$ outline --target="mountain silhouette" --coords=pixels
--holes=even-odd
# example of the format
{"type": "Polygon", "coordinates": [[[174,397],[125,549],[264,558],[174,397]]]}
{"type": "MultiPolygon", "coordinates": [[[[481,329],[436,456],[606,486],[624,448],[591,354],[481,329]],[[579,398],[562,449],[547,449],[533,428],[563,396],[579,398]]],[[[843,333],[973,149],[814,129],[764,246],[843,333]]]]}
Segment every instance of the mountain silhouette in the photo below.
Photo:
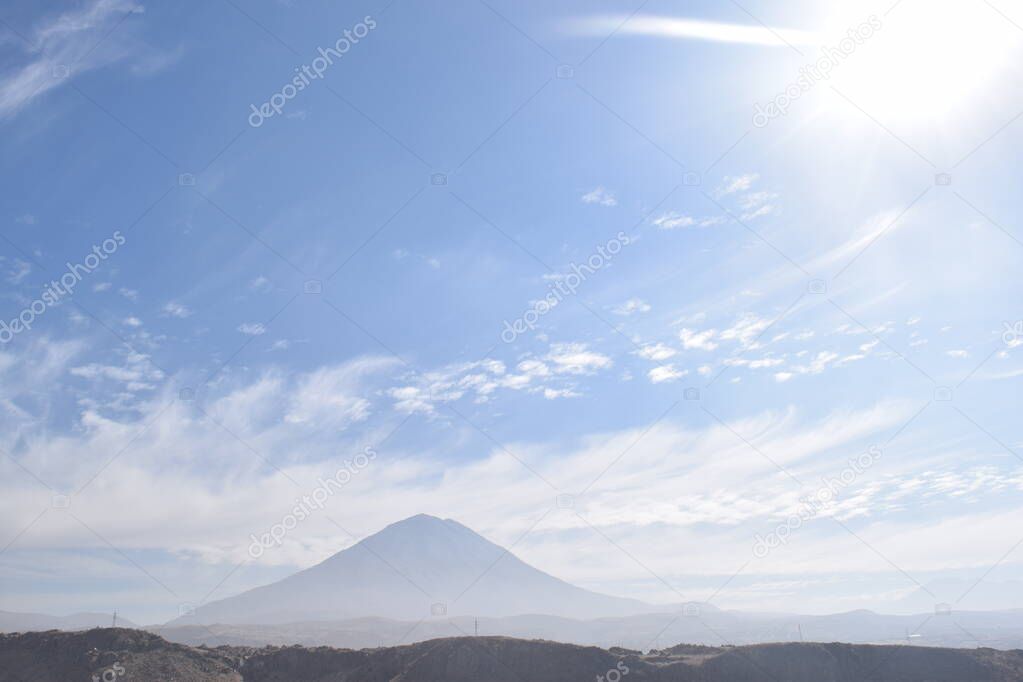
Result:
{"type": "Polygon", "coordinates": [[[268,624],[316,620],[332,620],[368,616],[415,621],[432,616],[478,615],[491,617],[536,614],[581,618],[630,615],[660,610],[644,602],[609,596],[579,588],[532,567],[457,521],[420,514],[392,524],[318,564],[277,582],[199,607],[193,612],[169,624],[255,623],[268,624]]]}

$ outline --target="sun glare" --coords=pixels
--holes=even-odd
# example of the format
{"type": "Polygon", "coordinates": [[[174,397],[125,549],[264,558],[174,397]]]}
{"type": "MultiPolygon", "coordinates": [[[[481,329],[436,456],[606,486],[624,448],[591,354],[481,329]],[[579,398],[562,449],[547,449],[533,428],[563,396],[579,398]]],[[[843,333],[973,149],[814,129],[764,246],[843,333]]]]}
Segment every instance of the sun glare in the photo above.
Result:
{"type": "MultiPolygon", "coordinates": [[[[834,73],[832,84],[865,110],[885,121],[896,123],[946,122],[959,117],[978,105],[977,98],[996,95],[1007,66],[1011,65],[1023,39],[1023,32],[996,8],[982,1],[960,0],[904,0],[886,13],[875,14],[877,28],[834,73]]],[[[828,23],[840,36],[855,25],[846,11],[839,22],[833,17],[828,23]]]]}

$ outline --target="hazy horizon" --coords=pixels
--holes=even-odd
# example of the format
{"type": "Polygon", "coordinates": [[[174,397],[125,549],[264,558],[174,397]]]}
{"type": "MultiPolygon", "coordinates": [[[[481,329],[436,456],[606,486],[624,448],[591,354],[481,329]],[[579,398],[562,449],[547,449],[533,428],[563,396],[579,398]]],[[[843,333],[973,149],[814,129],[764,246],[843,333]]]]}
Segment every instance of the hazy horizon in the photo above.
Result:
{"type": "MultiPolygon", "coordinates": [[[[922,614],[1023,608],[1023,443],[1019,415],[1023,326],[1018,151],[1023,143],[1023,96],[1010,85],[1023,67],[1023,11],[1009,2],[725,3],[672,3],[368,0],[345,4],[263,0],[164,5],[137,0],[13,0],[0,11],[0,537],[0,611],[43,613],[114,612],[138,624],[157,624],[311,568],[391,524],[421,513],[456,520],[533,568],[585,590],[659,605],[695,601],[746,612],[922,614]]],[[[489,549],[466,562],[485,567],[489,549]]]]}

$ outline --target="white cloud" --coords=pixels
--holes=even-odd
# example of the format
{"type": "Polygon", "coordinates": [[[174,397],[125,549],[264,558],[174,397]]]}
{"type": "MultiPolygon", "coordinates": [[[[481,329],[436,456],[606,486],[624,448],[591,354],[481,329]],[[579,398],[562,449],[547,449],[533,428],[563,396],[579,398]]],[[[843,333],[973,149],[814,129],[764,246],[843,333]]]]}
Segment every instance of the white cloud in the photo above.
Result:
{"type": "Polygon", "coordinates": [[[752,360],[747,363],[747,367],[751,369],[770,368],[782,365],[784,361],[782,358],[766,357],[755,360],[752,360]]]}
{"type": "Polygon", "coordinates": [[[655,361],[662,361],[670,358],[676,355],[677,351],[673,348],[662,343],[648,344],[636,351],[636,354],[645,359],[655,361]]]}
{"type": "Polygon", "coordinates": [[[970,354],[967,350],[961,349],[955,349],[946,351],[946,355],[953,358],[962,359],[969,358],[970,354]]]}
{"type": "Polygon", "coordinates": [[[597,204],[603,206],[612,207],[618,204],[616,197],[602,186],[599,186],[581,196],[581,202],[588,204],[597,204]]]}
{"type": "MultiPolygon", "coordinates": [[[[94,382],[106,381],[121,384],[123,390],[130,394],[142,391],[151,391],[157,388],[157,383],[165,378],[164,372],[152,363],[148,355],[128,351],[124,356],[124,361],[120,365],[96,363],[90,363],[69,369],[70,375],[94,382]]],[[[106,405],[133,409],[139,407],[129,395],[122,395],[106,405]]],[[[99,406],[101,402],[91,397],[84,402],[91,406],[99,406]]],[[[90,396],[103,394],[98,388],[90,392],[90,396]]]]}
{"type": "Polygon", "coordinates": [[[430,395],[428,391],[416,386],[407,385],[389,389],[387,393],[394,401],[395,410],[409,414],[420,413],[428,414],[434,412],[434,397],[430,395]]]}
{"type": "MultiPolygon", "coordinates": [[[[808,364],[790,366],[787,371],[779,372],[775,374],[776,381],[785,382],[797,375],[817,375],[823,373],[829,366],[838,367],[851,362],[865,358],[866,354],[857,354],[849,355],[843,358],[836,351],[820,351],[812,358],[808,364]]],[[[801,357],[807,353],[796,354],[801,357]]]]}
{"type": "Polygon", "coordinates": [[[765,205],[772,200],[778,197],[776,194],[765,191],[759,191],[746,194],[739,199],[738,204],[744,210],[749,211],[765,205]]]}
{"type": "Polygon", "coordinates": [[[742,213],[741,218],[742,220],[747,222],[770,214],[774,212],[774,207],[770,204],[761,206],[754,210],[742,213]]]}
{"type": "Polygon", "coordinates": [[[692,226],[696,224],[695,219],[689,216],[672,211],[661,215],[653,221],[653,224],[663,230],[668,230],[692,226]]]}
{"type": "Polygon", "coordinates": [[[183,319],[191,315],[192,311],[185,305],[172,301],[165,304],[162,309],[165,314],[172,317],[183,319]]]}
{"type": "Polygon", "coordinates": [[[808,368],[807,371],[812,374],[818,374],[822,372],[826,369],[827,365],[835,360],[840,356],[837,353],[829,351],[821,351],[815,357],[808,368]]]}
{"type": "Polygon", "coordinates": [[[654,225],[663,230],[669,230],[690,227],[697,227],[704,228],[725,223],[726,219],[723,217],[706,217],[698,219],[674,211],[670,211],[662,214],[652,221],[654,225]]]}
{"type": "Polygon", "coordinates": [[[260,275],[251,280],[249,283],[249,288],[254,291],[261,293],[265,293],[273,290],[273,284],[266,276],[260,275]]]}
{"type": "Polygon", "coordinates": [[[550,371],[546,364],[537,360],[530,359],[521,361],[516,368],[519,372],[530,376],[541,377],[545,377],[550,375],[550,371]]]}
{"type": "Polygon", "coordinates": [[[719,337],[723,340],[730,340],[739,341],[742,345],[748,349],[757,348],[754,344],[755,340],[767,329],[771,322],[752,313],[745,313],[737,319],[733,326],[721,332],[719,337]]]}
{"type": "Polygon", "coordinates": [[[578,397],[580,394],[570,389],[559,389],[545,388],[543,392],[544,399],[551,400],[565,398],[578,397]]]}
{"type": "Polygon", "coordinates": [[[716,349],[719,345],[712,340],[717,332],[713,329],[701,331],[697,331],[687,328],[682,328],[679,332],[679,337],[683,345],[686,350],[704,350],[708,351],[716,349]]]}
{"type": "Polygon", "coordinates": [[[612,312],[618,315],[627,316],[637,313],[645,313],[651,311],[651,306],[644,301],[638,298],[632,298],[613,308],[612,312]]]}
{"type": "Polygon", "coordinates": [[[450,364],[433,370],[409,374],[397,385],[386,390],[385,394],[393,400],[395,409],[400,412],[436,415],[438,405],[468,399],[478,404],[489,402],[501,391],[519,391],[542,396],[549,400],[581,395],[575,386],[566,385],[567,377],[592,374],[611,365],[611,358],[589,350],[584,344],[553,344],[548,354],[542,357],[526,357],[519,361],[512,372],[498,359],[450,364]]]}
{"type": "Polygon", "coordinates": [[[395,366],[399,361],[395,359],[370,358],[316,370],[305,375],[297,382],[289,398],[284,419],[286,423],[318,428],[343,429],[368,417],[370,412],[370,401],[358,394],[358,388],[365,377],[395,366]]]}
{"type": "Polygon", "coordinates": [[[609,357],[598,352],[589,350],[586,344],[578,343],[557,343],[552,345],[546,359],[554,364],[553,368],[556,373],[579,374],[590,374],[598,370],[610,368],[613,363],[609,357]]]}
{"type": "Polygon", "coordinates": [[[688,370],[680,370],[673,365],[663,365],[651,369],[648,373],[648,377],[652,383],[662,383],[675,381],[687,375],[688,370]]]}
{"type": "Polygon", "coordinates": [[[722,185],[717,188],[715,195],[720,198],[738,192],[744,192],[750,189],[753,183],[759,178],[759,174],[755,173],[750,173],[738,176],[726,176],[722,185]]]}
{"type": "Polygon", "coordinates": [[[259,336],[266,333],[266,327],[261,323],[242,323],[236,329],[243,334],[251,336],[259,336]]]}

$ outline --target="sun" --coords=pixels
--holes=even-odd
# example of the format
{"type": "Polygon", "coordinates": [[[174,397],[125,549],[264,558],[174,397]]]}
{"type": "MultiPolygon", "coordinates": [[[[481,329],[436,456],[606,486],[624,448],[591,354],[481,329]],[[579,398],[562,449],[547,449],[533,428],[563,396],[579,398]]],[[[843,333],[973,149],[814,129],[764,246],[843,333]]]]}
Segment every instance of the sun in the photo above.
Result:
{"type": "Polygon", "coordinates": [[[849,52],[840,67],[834,69],[830,83],[851,101],[880,120],[894,124],[929,124],[950,122],[985,104],[985,99],[1010,88],[1007,73],[1018,60],[1023,38],[1023,31],[1005,11],[1012,8],[1023,22],[1020,4],[1014,0],[1003,0],[1006,10],[984,0],[902,0],[866,17],[849,11],[849,5],[829,19],[827,34],[842,36],[866,22],[874,29],[849,52]]]}

